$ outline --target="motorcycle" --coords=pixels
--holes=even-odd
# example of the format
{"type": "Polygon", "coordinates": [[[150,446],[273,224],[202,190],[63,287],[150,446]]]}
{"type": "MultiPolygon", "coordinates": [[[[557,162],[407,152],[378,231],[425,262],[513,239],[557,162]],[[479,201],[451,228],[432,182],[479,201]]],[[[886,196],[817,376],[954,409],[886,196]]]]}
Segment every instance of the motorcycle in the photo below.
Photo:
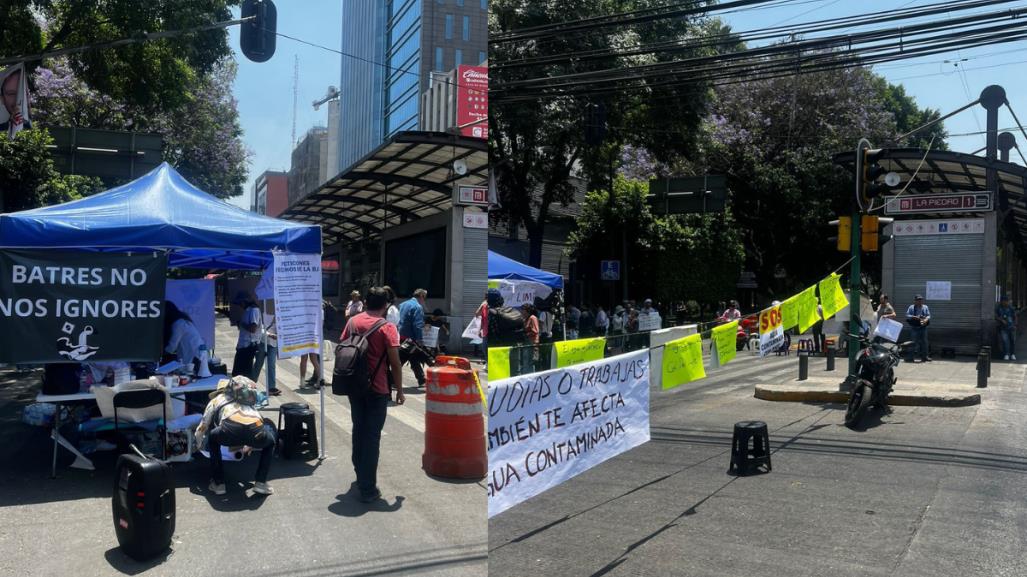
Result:
{"type": "Polygon", "coordinates": [[[858,337],[862,347],[857,356],[855,375],[847,377],[848,384],[851,389],[845,416],[845,426],[852,428],[856,426],[870,407],[875,405],[887,410],[888,398],[896,383],[895,369],[901,361],[902,350],[913,343],[909,342],[894,344],[869,337],[865,332],[858,337]]]}

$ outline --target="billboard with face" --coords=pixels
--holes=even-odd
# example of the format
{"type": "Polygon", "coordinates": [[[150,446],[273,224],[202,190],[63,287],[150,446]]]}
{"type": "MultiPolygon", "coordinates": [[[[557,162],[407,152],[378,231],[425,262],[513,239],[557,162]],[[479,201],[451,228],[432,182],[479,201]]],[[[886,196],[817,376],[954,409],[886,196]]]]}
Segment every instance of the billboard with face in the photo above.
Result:
{"type": "Polygon", "coordinates": [[[31,128],[31,124],[29,116],[29,105],[27,75],[23,64],[20,63],[0,71],[0,124],[0,131],[6,132],[11,138],[21,130],[31,128]]]}

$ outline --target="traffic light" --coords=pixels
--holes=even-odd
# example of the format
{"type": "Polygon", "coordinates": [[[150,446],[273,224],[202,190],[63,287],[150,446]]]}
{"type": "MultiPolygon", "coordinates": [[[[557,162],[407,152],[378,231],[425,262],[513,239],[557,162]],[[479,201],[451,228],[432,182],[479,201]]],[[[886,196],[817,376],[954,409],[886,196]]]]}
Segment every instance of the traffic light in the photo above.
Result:
{"type": "Polygon", "coordinates": [[[838,236],[831,239],[837,241],[837,250],[841,252],[851,252],[852,219],[848,216],[841,216],[836,220],[830,221],[829,224],[838,227],[838,236]]]}
{"type": "Polygon", "coordinates": [[[878,236],[879,232],[879,217],[871,215],[861,215],[861,250],[865,252],[876,252],[879,248],[878,236]]]}
{"type": "Polygon", "coordinates": [[[254,17],[254,19],[241,24],[240,37],[240,48],[244,55],[253,62],[265,62],[273,56],[276,46],[276,36],[277,12],[272,0],[244,0],[241,7],[241,18],[254,17]]]}
{"type": "Polygon", "coordinates": [[[887,151],[883,149],[863,149],[861,192],[864,203],[869,204],[875,198],[897,187],[901,179],[897,173],[887,171],[880,163],[887,155],[887,151]],[[882,175],[886,176],[883,183],[874,182],[882,175]]]}

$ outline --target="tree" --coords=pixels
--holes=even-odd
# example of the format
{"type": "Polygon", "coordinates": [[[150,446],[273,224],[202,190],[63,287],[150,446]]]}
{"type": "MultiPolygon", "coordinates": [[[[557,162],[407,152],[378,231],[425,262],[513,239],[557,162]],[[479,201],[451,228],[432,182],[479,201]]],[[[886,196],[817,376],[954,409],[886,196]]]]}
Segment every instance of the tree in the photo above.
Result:
{"type": "Polygon", "coordinates": [[[20,131],[13,139],[7,137],[6,133],[0,133],[0,211],[12,212],[71,201],[103,190],[103,184],[98,178],[75,175],[61,175],[56,170],[48,147],[53,142],[46,130],[34,128],[20,131]]]}
{"type": "MultiPolygon", "coordinates": [[[[826,239],[830,234],[827,222],[850,211],[854,192],[852,175],[832,164],[833,154],[854,149],[861,136],[880,146],[890,142],[900,131],[896,121],[899,116],[907,127],[938,113],[920,109],[900,90],[885,85],[869,69],[853,68],[720,86],[704,129],[702,155],[692,161],[696,169],[727,175],[734,213],[745,234],[746,266],[754,272],[763,293],[780,297],[827,273],[825,263],[840,263],[844,257],[826,239]]],[[[944,140],[935,138],[935,148],[944,148],[944,140]]],[[[932,130],[943,138],[944,132],[940,125],[932,130]]]]}
{"type": "MultiPolygon", "coordinates": [[[[652,86],[600,94],[520,99],[513,95],[493,101],[490,110],[490,154],[502,208],[494,213],[497,219],[526,228],[529,240],[529,264],[540,266],[543,233],[552,203],[570,204],[577,189],[570,181],[573,175],[585,178],[589,189],[609,188],[624,144],[643,146],[660,159],[691,149],[710,94],[702,83],[683,83],[674,87],[652,86]],[[657,124],[662,132],[658,136],[650,129],[657,124]]],[[[717,33],[725,30],[718,22],[677,18],[652,23],[599,29],[584,33],[561,35],[534,41],[493,43],[490,54],[492,85],[595,70],[614,69],[709,53],[714,49],[706,46],[665,54],[622,56],[611,55],[590,59],[564,58],[560,55],[587,50],[608,51],[612,48],[687,38],[704,33],[704,26],[714,26],[717,33]],[[521,60],[552,56],[555,60],[521,66],[521,60]]],[[[491,35],[581,17],[591,17],[665,5],[658,0],[573,0],[545,3],[522,0],[494,0],[490,3],[489,26],[491,35]]]]}
{"type": "Polygon", "coordinates": [[[583,202],[577,228],[569,238],[569,247],[580,267],[599,272],[599,261],[606,257],[611,235],[619,243],[621,234],[627,246],[628,294],[651,296],[662,302],[694,300],[701,303],[714,303],[733,293],[745,255],[741,233],[730,210],[720,214],[698,214],[659,216],[653,214],[647,202],[648,182],[616,176],[612,196],[608,190],[590,191],[583,202]]]}

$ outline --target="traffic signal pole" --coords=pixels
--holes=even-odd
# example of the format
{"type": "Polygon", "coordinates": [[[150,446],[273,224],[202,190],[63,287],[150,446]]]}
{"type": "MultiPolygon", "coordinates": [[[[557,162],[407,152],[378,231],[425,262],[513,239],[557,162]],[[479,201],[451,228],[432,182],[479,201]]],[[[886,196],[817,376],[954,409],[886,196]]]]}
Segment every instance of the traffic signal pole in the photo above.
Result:
{"type": "Polygon", "coordinates": [[[851,245],[850,291],[849,302],[850,314],[848,336],[848,375],[855,375],[856,360],[859,349],[859,341],[857,336],[862,326],[862,321],[860,315],[861,301],[860,297],[861,261],[862,215],[861,200],[864,189],[864,172],[865,150],[873,147],[867,139],[861,138],[856,149],[856,186],[852,204],[851,245]]]}

